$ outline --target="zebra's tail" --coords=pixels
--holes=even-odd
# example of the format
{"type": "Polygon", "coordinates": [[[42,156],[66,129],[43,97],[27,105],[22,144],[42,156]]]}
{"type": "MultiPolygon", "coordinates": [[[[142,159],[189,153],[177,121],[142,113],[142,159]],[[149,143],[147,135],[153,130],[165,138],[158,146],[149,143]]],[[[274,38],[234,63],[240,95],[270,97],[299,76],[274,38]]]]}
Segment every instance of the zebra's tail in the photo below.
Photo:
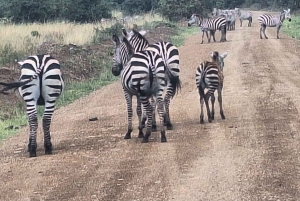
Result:
{"type": "Polygon", "coordinates": [[[32,79],[28,79],[30,80],[18,82],[14,82],[8,83],[0,82],[0,86],[1,85],[5,86],[5,88],[3,88],[0,92],[1,93],[5,95],[9,95],[7,94],[9,93],[5,92],[11,89],[15,89],[15,90],[20,87],[23,86],[32,81],[32,79]]]}
{"type": "Polygon", "coordinates": [[[35,79],[37,78],[42,70],[42,68],[39,68],[36,73],[37,74],[32,75],[28,80],[24,81],[14,82],[8,83],[0,82],[0,85],[2,85],[6,87],[4,88],[0,91],[0,93],[7,95],[9,94],[5,91],[7,91],[11,89],[13,89],[17,90],[18,88],[23,86],[35,79]]]}
{"type": "Polygon", "coordinates": [[[168,80],[172,85],[173,86],[172,97],[173,98],[178,92],[181,88],[181,81],[178,74],[177,75],[173,75],[175,74],[170,70],[170,68],[165,65],[165,72],[167,76],[168,80]]]}

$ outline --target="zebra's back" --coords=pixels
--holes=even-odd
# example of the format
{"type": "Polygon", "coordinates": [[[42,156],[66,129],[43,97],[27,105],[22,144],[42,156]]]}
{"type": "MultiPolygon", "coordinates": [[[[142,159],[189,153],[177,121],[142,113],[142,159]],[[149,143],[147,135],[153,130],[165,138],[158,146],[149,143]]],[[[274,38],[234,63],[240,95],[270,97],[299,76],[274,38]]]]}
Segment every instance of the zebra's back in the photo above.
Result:
{"type": "Polygon", "coordinates": [[[207,88],[213,91],[215,91],[218,87],[221,80],[220,78],[221,76],[221,72],[218,65],[214,62],[210,62],[206,61],[199,65],[196,71],[196,83],[197,87],[207,88]]]}
{"type": "Polygon", "coordinates": [[[219,30],[224,26],[226,26],[227,20],[223,17],[217,17],[215,18],[207,19],[203,21],[202,27],[205,29],[212,30],[219,30]]]}
{"type": "Polygon", "coordinates": [[[264,25],[271,27],[275,27],[279,22],[279,19],[275,16],[268,14],[263,14],[259,16],[258,19],[259,24],[264,25]]]}

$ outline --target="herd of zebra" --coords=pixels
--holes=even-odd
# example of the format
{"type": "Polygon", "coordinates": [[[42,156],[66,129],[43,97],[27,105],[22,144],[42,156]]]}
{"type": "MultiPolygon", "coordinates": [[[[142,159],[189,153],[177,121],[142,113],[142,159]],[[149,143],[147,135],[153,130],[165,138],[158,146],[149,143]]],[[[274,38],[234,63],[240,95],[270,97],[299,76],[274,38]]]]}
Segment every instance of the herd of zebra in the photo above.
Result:
{"type": "MultiPolygon", "coordinates": [[[[243,20],[248,20],[248,27],[251,27],[252,21],[252,13],[249,11],[244,11],[239,8],[237,8],[230,10],[223,10],[214,8],[211,14],[213,16],[210,18],[203,18],[201,15],[195,14],[192,15],[188,22],[188,26],[194,25],[199,26],[202,33],[202,39],[201,43],[203,43],[204,32],[205,33],[209,44],[212,36],[215,43],[216,42],[215,37],[215,33],[217,30],[221,31],[221,37],[220,42],[227,41],[226,34],[227,30],[235,30],[235,21],[238,17],[240,21],[240,26],[242,27],[243,20]]],[[[266,27],[277,27],[277,38],[279,38],[279,31],[285,19],[291,21],[290,9],[284,10],[277,15],[263,14],[258,17],[258,21],[260,25],[260,38],[262,39],[262,32],[267,40],[268,38],[265,33],[266,27]]]]}
{"type": "MultiPolygon", "coordinates": [[[[178,48],[171,43],[163,41],[150,44],[145,37],[146,32],[133,29],[129,32],[123,27],[121,37],[113,34],[112,39],[114,44],[113,63],[111,71],[114,76],[120,76],[123,90],[127,104],[128,118],[128,129],[123,139],[130,139],[133,130],[132,121],[133,112],[132,105],[132,100],[133,96],[137,96],[137,106],[136,110],[139,121],[139,132],[138,137],[141,138],[143,143],[147,143],[152,131],[156,131],[156,125],[155,112],[157,107],[161,131],[161,142],[167,142],[165,127],[169,130],[173,129],[169,111],[170,101],[179,91],[181,87],[179,60],[179,53],[178,48]],[[142,132],[146,126],[146,134],[142,132]]],[[[52,147],[50,131],[50,125],[56,102],[63,91],[64,87],[60,64],[58,60],[49,55],[34,55],[27,58],[23,61],[18,62],[21,67],[21,73],[19,81],[10,83],[0,82],[0,85],[4,86],[0,93],[7,95],[7,91],[11,89],[18,89],[20,94],[26,104],[30,130],[29,136],[28,151],[30,157],[35,157],[37,145],[36,138],[38,124],[37,111],[37,105],[44,105],[43,125],[45,154],[52,154],[52,147]]],[[[221,118],[225,119],[222,104],[222,97],[224,60],[228,54],[228,51],[221,54],[214,50],[211,54],[211,61],[205,61],[200,64],[196,70],[196,84],[200,98],[200,123],[204,123],[203,107],[205,102],[207,111],[208,121],[211,122],[214,118],[214,106],[215,98],[214,93],[217,89],[221,118]],[[211,101],[212,109],[209,108],[209,98],[211,101]]],[[[232,15],[232,11],[225,11],[214,9],[213,12],[214,17],[210,19],[204,19],[197,15],[193,14],[188,24],[189,26],[196,23],[203,32],[209,32],[214,36],[215,30],[222,30],[225,34],[221,37],[221,41],[226,41],[226,27],[227,21],[222,15],[232,15]]],[[[282,11],[279,15],[271,15],[267,14],[259,16],[258,20],[261,25],[261,31],[265,32],[266,27],[277,27],[277,36],[282,23],[285,19],[290,19],[290,9],[282,11]]],[[[245,14],[242,10],[235,9],[241,21],[247,18],[251,27],[252,16],[249,12],[245,14]]]]}

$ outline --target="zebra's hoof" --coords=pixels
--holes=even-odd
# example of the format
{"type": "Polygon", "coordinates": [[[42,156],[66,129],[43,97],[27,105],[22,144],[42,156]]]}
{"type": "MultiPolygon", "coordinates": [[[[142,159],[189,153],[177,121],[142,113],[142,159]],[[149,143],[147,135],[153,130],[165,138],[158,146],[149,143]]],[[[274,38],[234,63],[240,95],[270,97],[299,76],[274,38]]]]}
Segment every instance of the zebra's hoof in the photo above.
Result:
{"type": "Polygon", "coordinates": [[[163,143],[167,142],[167,141],[166,137],[162,137],[161,139],[161,143],[163,143]]]}
{"type": "Polygon", "coordinates": [[[29,151],[29,157],[36,157],[36,148],[35,147],[31,147],[29,151]]]}
{"type": "Polygon", "coordinates": [[[144,136],[143,132],[141,130],[138,135],[138,138],[143,138],[144,136]]]}
{"type": "Polygon", "coordinates": [[[165,126],[167,126],[167,130],[172,130],[173,128],[172,124],[170,123],[169,123],[165,126]]]}
{"type": "Polygon", "coordinates": [[[148,138],[146,138],[144,137],[142,141],[142,143],[148,143],[148,138]]]}
{"type": "Polygon", "coordinates": [[[200,124],[204,124],[204,120],[202,119],[200,119],[200,124]]]}
{"type": "Polygon", "coordinates": [[[157,129],[156,125],[152,125],[152,132],[156,132],[157,130],[157,129]]]}
{"type": "Polygon", "coordinates": [[[131,139],[131,135],[126,134],[124,137],[124,139],[131,139]]]}
{"type": "Polygon", "coordinates": [[[44,145],[45,149],[45,154],[52,154],[52,150],[53,150],[51,142],[49,145],[44,145]]]}

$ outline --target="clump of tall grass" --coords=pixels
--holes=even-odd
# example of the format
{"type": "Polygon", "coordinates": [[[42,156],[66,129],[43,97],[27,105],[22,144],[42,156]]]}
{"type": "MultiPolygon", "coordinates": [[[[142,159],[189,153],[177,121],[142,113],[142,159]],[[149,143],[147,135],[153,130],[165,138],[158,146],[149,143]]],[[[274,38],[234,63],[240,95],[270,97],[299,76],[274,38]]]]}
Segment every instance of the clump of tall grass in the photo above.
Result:
{"type": "Polygon", "coordinates": [[[300,16],[298,16],[292,15],[291,18],[292,19],[291,22],[290,22],[286,20],[285,20],[283,25],[282,28],[283,32],[288,35],[292,37],[292,38],[299,39],[300,39],[300,16]]]}

